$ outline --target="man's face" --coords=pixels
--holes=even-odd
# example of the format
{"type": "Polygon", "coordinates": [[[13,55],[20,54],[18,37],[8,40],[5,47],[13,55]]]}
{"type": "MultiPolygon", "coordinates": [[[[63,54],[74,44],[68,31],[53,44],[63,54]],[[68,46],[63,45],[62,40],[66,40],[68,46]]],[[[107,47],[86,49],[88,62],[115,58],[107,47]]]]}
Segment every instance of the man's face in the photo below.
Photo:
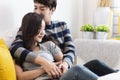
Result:
{"type": "Polygon", "coordinates": [[[45,6],[45,5],[38,3],[34,3],[34,12],[35,12],[44,16],[45,23],[48,25],[51,23],[51,16],[53,12],[53,10],[48,7],[45,6]]]}

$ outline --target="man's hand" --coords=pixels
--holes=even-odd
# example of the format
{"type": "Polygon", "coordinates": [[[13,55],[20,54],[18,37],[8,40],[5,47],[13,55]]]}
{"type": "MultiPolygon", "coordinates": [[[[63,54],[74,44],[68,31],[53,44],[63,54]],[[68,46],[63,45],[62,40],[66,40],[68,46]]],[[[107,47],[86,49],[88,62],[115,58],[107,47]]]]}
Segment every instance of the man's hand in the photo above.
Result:
{"type": "Polygon", "coordinates": [[[49,76],[51,80],[52,79],[57,78],[61,76],[62,74],[61,70],[60,70],[56,64],[52,62],[50,62],[46,64],[43,66],[43,68],[49,76]]]}
{"type": "Polygon", "coordinates": [[[62,62],[58,65],[59,70],[60,68],[61,70],[63,75],[68,69],[68,65],[67,62],[64,61],[62,62]]]}

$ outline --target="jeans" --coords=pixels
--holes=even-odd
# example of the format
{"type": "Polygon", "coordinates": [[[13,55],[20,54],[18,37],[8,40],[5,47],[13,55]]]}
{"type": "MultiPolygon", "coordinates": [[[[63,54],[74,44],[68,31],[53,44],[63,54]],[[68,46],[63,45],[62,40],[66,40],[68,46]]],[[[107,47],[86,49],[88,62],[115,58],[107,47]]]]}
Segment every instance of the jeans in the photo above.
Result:
{"type": "Polygon", "coordinates": [[[60,79],[52,79],[55,80],[97,80],[99,76],[102,76],[107,74],[116,72],[117,71],[113,69],[109,67],[109,66],[98,60],[93,60],[91,61],[87,62],[89,63],[84,64],[84,66],[80,65],[76,65],[70,68],[66,73],[62,75],[60,79]]]}
{"type": "Polygon", "coordinates": [[[83,65],[86,67],[94,73],[99,76],[101,76],[112,73],[116,72],[117,71],[113,69],[104,63],[98,60],[91,60],[93,61],[89,61],[89,62],[83,65]]]}
{"type": "Polygon", "coordinates": [[[84,64],[84,66],[82,66],[78,65],[74,66],[67,71],[60,79],[61,80],[97,80],[98,77],[101,76],[112,73],[117,72],[117,70],[115,70],[110,67],[104,63],[98,60],[93,60],[91,61],[87,62],[89,63],[84,64]]]}
{"type": "Polygon", "coordinates": [[[62,76],[61,77],[59,80],[97,80],[98,78],[98,76],[85,67],[84,66],[76,65],[72,67],[62,76]]]}

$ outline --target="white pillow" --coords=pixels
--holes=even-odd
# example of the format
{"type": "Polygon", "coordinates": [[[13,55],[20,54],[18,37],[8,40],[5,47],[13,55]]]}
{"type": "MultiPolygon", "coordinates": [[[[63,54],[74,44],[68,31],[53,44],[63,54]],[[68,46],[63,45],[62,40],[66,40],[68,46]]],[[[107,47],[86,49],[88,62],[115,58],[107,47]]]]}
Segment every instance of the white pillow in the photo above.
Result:
{"type": "Polygon", "coordinates": [[[4,40],[8,47],[9,47],[15,38],[16,35],[19,28],[18,28],[11,30],[7,30],[3,32],[0,32],[0,37],[4,40]]]}
{"type": "Polygon", "coordinates": [[[120,71],[117,71],[119,72],[109,74],[98,78],[98,80],[120,80],[120,71]]]}

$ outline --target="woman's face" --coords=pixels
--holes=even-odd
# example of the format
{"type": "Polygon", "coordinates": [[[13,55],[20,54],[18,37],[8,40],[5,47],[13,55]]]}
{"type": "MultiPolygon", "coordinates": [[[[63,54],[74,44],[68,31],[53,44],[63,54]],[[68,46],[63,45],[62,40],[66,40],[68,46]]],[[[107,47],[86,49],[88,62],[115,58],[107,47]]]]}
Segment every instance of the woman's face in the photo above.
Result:
{"type": "Polygon", "coordinates": [[[45,23],[48,25],[51,23],[51,16],[54,11],[55,10],[51,9],[50,8],[45,6],[45,5],[38,3],[34,3],[34,12],[35,12],[44,16],[45,23]]]}
{"type": "Polygon", "coordinates": [[[39,32],[34,38],[36,42],[41,42],[43,37],[44,37],[45,33],[45,24],[44,20],[42,20],[41,29],[39,29],[39,31],[37,32],[39,32]]]}

